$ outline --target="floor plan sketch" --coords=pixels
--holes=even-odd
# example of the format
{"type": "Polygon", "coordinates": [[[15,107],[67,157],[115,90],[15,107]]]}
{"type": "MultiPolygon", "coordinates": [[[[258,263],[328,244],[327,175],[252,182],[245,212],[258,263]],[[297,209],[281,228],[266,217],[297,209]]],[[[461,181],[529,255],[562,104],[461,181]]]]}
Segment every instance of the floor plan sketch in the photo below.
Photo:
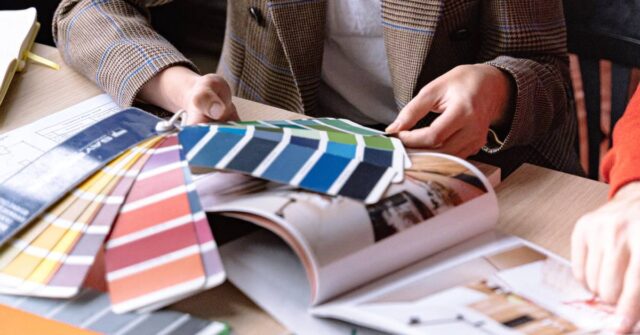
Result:
{"type": "Polygon", "coordinates": [[[86,127],[119,111],[117,104],[107,95],[103,94],[94,97],[25,126],[4,134],[0,135],[0,183],[15,173],[45,152],[86,127]]]}

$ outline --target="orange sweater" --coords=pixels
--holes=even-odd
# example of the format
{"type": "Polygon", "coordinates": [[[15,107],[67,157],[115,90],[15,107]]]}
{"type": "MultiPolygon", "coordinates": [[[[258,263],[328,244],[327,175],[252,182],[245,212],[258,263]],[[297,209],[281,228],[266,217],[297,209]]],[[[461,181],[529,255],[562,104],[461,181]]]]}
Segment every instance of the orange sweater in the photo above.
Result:
{"type": "Polygon", "coordinates": [[[605,180],[610,183],[611,187],[609,194],[611,198],[622,187],[632,181],[640,181],[640,86],[633,96],[623,116],[615,126],[613,134],[613,147],[607,154],[602,162],[601,169],[605,180]]]}

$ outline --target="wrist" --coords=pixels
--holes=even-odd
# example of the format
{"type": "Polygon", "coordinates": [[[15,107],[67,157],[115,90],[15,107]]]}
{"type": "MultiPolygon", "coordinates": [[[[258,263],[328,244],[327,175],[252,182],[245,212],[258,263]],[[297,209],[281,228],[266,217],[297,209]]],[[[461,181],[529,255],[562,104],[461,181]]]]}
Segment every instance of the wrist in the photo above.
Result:
{"type": "Polygon", "coordinates": [[[496,102],[498,104],[496,107],[496,114],[491,118],[491,127],[498,129],[506,128],[511,122],[513,116],[516,87],[515,82],[509,73],[499,68],[485,64],[481,64],[482,66],[486,66],[492,74],[493,80],[491,81],[492,85],[497,92],[501,92],[500,97],[496,102]]]}
{"type": "Polygon", "coordinates": [[[185,107],[188,96],[189,89],[193,86],[199,77],[199,75],[188,68],[181,66],[172,66],[161,71],[144,85],[141,90],[138,98],[146,102],[159,106],[168,111],[175,112],[185,107]]]}
{"type": "Polygon", "coordinates": [[[635,200],[640,201],[640,181],[634,181],[636,182],[631,182],[625,185],[618,190],[614,196],[612,200],[634,201],[635,200]]]}

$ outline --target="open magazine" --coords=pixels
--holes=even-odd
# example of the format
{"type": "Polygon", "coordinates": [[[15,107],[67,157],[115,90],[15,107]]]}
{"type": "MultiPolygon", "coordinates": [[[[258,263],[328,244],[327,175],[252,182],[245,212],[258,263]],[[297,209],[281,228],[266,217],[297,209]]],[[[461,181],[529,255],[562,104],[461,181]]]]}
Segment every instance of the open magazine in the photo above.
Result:
{"type": "MultiPolygon", "coordinates": [[[[265,296],[292,297],[291,292],[300,292],[300,287],[307,287],[312,315],[337,319],[386,332],[408,334],[430,333],[473,334],[565,334],[602,329],[609,314],[588,293],[573,282],[567,264],[560,259],[519,239],[493,233],[498,217],[498,204],[492,184],[477,167],[461,159],[436,153],[414,153],[410,156],[413,163],[402,183],[392,185],[378,203],[369,205],[343,197],[331,197],[267,183],[240,175],[217,172],[199,175],[196,184],[205,210],[252,222],[276,234],[286,245],[292,257],[286,256],[282,245],[260,236],[248,236],[222,248],[223,258],[232,282],[269,311],[274,301],[261,303],[265,296]],[[243,268],[243,276],[234,276],[234,267],[243,268]],[[306,283],[295,272],[302,268],[306,283]]],[[[486,169],[494,180],[499,173],[486,169]]]]}

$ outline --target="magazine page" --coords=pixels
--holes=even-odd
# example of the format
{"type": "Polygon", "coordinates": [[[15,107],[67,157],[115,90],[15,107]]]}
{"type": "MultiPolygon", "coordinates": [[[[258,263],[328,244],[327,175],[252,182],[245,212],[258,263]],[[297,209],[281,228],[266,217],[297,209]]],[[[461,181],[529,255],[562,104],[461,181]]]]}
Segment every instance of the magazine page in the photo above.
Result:
{"type": "Polygon", "coordinates": [[[520,239],[491,232],[466,243],[371,284],[331,302],[313,309],[313,315],[339,319],[386,332],[408,334],[581,334],[603,330],[612,323],[611,308],[601,304],[572,277],[570,266],[566,261],[520,239]]]}
{"type": "Polygon", "coordinates": [[[306,268],[314,304],[421,259],[492,228],[497,220],[498,212],[495,194],[489,182],[473,165],[454,157],[433,153],[413,153],[411,157],[413,165],[403,183],[390,186],[380,203],[369,205],[344,197],[332,197],[286,187],[274,187],[237,175],[210,175],[198,179],[197,185],[205,210],[243,218],[274,231],[292,246],[306,268]],[[245,188],[232,184],[234,178],[246,181],[256,192],[240,191],[241,195],[233,194],[245,188]]]}
{"type": "Polygon", "coordinates": [[[284,326],[292,334],[316,335],[337,334],[381,335],[385,333],[333,319],[315,317],[309,313],[311,287],[307,277],[306,271],[299,258],[288,243],[275,234],[267,230],[259,230],[219,246],[221,257],[226,271],[228,280],[261,308],[284,326]]]}

